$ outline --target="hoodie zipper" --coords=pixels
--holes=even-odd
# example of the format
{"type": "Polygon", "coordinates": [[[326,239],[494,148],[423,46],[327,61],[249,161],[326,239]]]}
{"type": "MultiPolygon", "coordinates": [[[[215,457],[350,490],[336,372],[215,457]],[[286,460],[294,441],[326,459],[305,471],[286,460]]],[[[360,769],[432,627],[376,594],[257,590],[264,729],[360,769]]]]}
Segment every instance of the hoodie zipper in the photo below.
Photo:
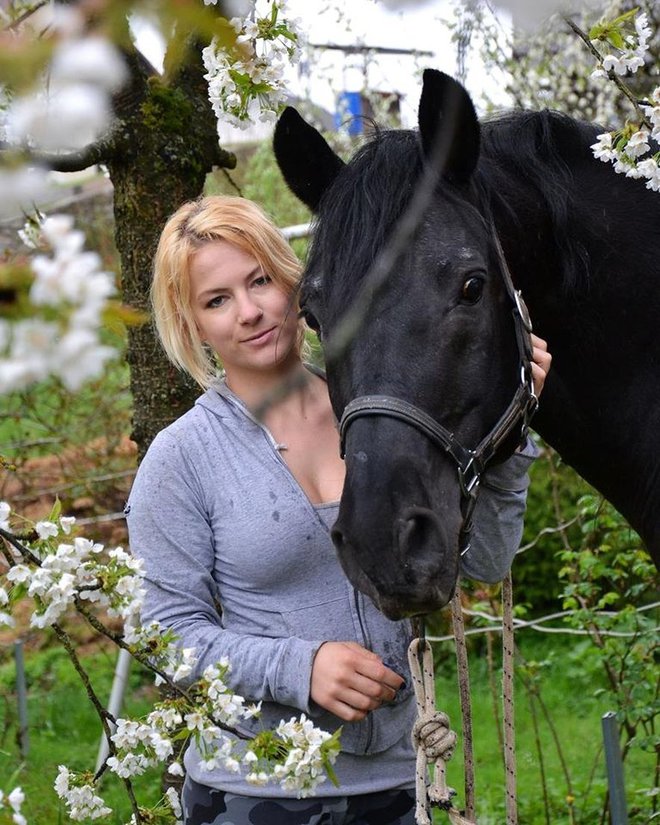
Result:
{"type": "MultiPolygon", "coordinates": [[[[357,590],[353,588],[354,598],[354,602],[359,624],[364,646],[366,649],[371,650],[371,644],[369,635],[364,625],[362,613],[360,607],[359,594],[357,590]]],[[[366,741],[364,751],[368,754],[373,738],[373,723],[372,712],[368,712],[365,718],[366,728],[366,741]]]]}

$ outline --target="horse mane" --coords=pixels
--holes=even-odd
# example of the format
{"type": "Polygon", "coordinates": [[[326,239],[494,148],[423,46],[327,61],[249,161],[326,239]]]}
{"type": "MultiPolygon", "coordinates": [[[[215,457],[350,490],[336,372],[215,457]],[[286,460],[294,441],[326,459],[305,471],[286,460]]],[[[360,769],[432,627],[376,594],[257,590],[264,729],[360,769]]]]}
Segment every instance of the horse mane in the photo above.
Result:
{"type": "MultiPolygon", "coordinates": [[[[590,287],[590,275],[608,259],[621,254],[621,244],[628,241],[604,233],[602,225],[603,192],[609,192],[621,205],[621,214],[635,214],[639,223],[635,236],[640,239],[645,231],[656,233],[659,199],[638,181],[630,181],[594,159],[589,146],[596,141],[599,127],[550,110],[536,112],[516,111],[482,121],[481,153],[473,184],[482,214],[500,216],[513,229],[512,236],[519,234],[536,213],[541,216],[547,244],[556,250],[556,274],[566,295],[580,293],[590,287]],[[580,186],[575,185],[576,173],[580,173],[580,186]]],[[[396,129],[378,131],[359,150],[330,187],[331,196],[320,201],[317,227],[309,253],[309,264],[321,272],[331,272],[338,288],[348,287],[356,274],[366,272],[410,201],[425,164],[417,131],[396,129]],[[341,248],[350,256],[350,268],[340,256],[335,239],[342,238],[341,248]]],[[[634,241],[636,257],[645,254],[634,241]]]]}
{"type": "Polygon", "coordinates": [[[580,206],[581,193],[575,185],[575,170],[587,166],[596,178],[602,172],[588,147],[596,141],[600,128],[556,111],[543,110],[538,112],[518,111],[499,115],[482,123],[482,147],[477,180],[481,195],[493,214],[504,213],[516,229],[520,230],[532,210],[542,209],[545,213],[552,243],[559,253],[558,261],[563,289],[570,294],[588,286],[589,272],[593,262],[590,250],[602,235],[596,223],[591,221],[580,206]],[[576,221],[578,211],[582,220],[576,221]]]}

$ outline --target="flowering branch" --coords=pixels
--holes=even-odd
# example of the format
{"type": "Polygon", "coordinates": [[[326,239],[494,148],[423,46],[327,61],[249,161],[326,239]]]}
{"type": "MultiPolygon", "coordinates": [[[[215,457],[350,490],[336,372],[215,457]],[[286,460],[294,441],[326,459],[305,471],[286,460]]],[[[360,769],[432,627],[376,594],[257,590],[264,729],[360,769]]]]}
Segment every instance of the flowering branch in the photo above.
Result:
{"type": "MultiPolygon", "coordinates": [[[[84,686],[86,693],[100,720],[107,740],[110,756],[116,756],[116,750],[112,737],[109,721],[116,725],[117,721],[103,706],[97,695],[89,678],[79,659],[69,636],[58,623],[53,623],[52,627],[57,637],[63,646],[84,686]]],[[[139,809],[132,784],[128,777],[123,777],[124,785],[132,807],[137,822],[141,822],[139,809]]],[[[108,763],[106,761],[101,767],[94,779],[97,780],[104,772],[108,763]]]]}
{"type": "Polygon", "coordinates": [[[639,123],[626,122],[623,128],[598,135],[598,142],[590,147],[596,159],[613,163],[615,172],[637,179],[646,179],[646,188],[660,192],[660,152],[652,153],[650,140],[660,142],[660,86],[656,87],[647,101],[639,101],[629,88],[621,79],[622,75],[636,72],[645,62],[648,42],[651,34],[647,15],[634,9],[610,21],[602,21],[585,34],[570,18],[564,18],[571,28],[585,43],[598,62],[598,67],[591,76],[608,78],[630,100],[639,118],[639,123]],[[634,33],[626,33],[626,28],[635,14],[634,33]],[[605,55],[596,47],[603,42],[608,50],[605,55]]]}
{"type": "MultiPolygon", "coordinates": [[[[207,72],[204,76],[209,86],[209,101],[218,120],[219,130],[225,121],[242,130],[255,121],[273,122],[284,102],[283,73],[287,64],[299,62],[300,54],[300,32],[297,22],[286,19],[286,0],[271,0],[268,4],[259,0],[255,3],[252,19],[233,18],[228,22],[236,36],[234,49],[229,49],[216,38],[202,51],[202,58],[207,72]]],[[[205,4],[215,4],[216,0],[205,0],[205,4]]]]}
{"type": "MultiPolygon", "coordinates": [[[[605,71],[608,79],[613,82],[632,104],[637,112],[640,119],[649,130],[653,128],[642,107],[638,98],[616,72],[613,67],[605,71]]],[[[602,64],[603,57],[593,44],[587,33],[582,30],[568,15],[562,15],[563,19],[580,39],[583,41],[598,63],[602,64]]]]}

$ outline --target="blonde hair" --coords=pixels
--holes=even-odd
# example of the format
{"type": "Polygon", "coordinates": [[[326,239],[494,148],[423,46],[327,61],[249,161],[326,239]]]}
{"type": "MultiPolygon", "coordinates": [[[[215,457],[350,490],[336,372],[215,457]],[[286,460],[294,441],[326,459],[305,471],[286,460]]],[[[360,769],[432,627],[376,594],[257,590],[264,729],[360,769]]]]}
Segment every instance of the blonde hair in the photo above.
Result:
{"type": "MultiPolygon", "coordinates": [[[[277,227],[258,205],[247,199],[231,196],[208,196],[184,204],[168,220],[161,234],[155,257],[151,294],[154,318],[160,340],[168,357],[176,366],[185,371],[205,389],[218,376],[215,356],[201,341],[192,311],[190,281],[190,267],[192,256],[205,244],[219,240],[227,241],[252,255],[260,266],[285,293],[291,296],[291,312],[299,312],[296,297],[301,267],[292,249],[277,227]]],[[[304,325],[301,321],[296,350],[301,353],[304,343],[304,325]]]]}

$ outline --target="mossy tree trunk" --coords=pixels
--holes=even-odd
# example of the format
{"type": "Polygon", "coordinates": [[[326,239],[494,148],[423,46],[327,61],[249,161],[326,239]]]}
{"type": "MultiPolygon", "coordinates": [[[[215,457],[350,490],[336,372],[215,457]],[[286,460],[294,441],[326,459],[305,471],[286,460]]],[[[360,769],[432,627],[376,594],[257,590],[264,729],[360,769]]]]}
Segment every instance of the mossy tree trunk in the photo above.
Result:
{"type": "MultiPolygon", "coordinates": [[[[121,291],[124,303],[148,314],[152,263],[159,236],[166,220],[183,202],[201,195],[207,173],[215,167],[233,167],[235,157],[219,148],[215,119],[208,100],[200,47],[190,39],[185,57],[176,73],[165,80],[156,74],[137,52],[126,52],[131,79],[115,100],[116,122],[109,137],[75,157],[51,159],[52,168],[68,172],[95,164],[107,165],[114,190],[115,238],[121,262],[121,291]]],[[[141,458],[157,432],[189,408],[199,391],[192,381],[171,366],[156,339],[152,324],[148,322],[129,329],[128,350],[134,410],[133,435],[141,458]]]]}

